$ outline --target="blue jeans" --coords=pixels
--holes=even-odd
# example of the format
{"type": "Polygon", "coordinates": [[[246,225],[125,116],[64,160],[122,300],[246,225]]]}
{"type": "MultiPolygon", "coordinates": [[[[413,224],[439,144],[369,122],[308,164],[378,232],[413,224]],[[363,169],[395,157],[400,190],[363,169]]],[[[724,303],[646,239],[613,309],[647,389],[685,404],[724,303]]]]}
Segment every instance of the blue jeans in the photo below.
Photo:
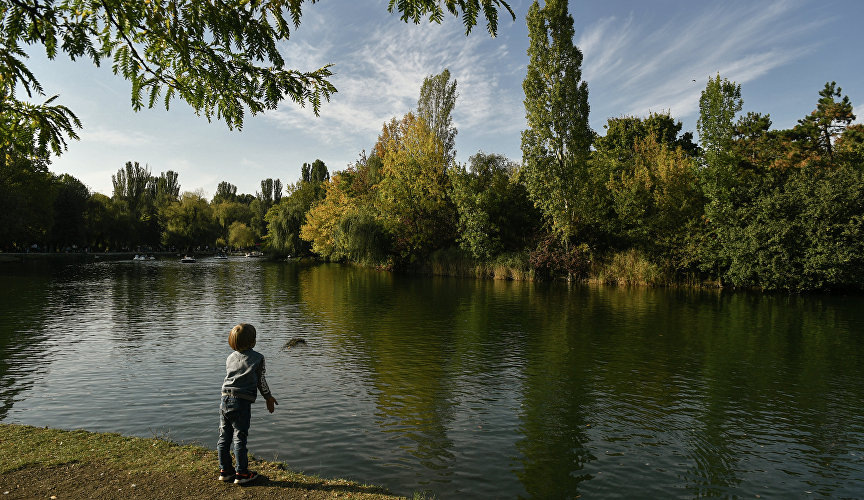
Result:
{"type": "Polygon", "coordinates": [[[217,445],[220,469],[227,472],[235,471],[239,473],[248,473],[247,441],[251,418],[251,401],[228,396],[222,396],[220,407],[220,420],[219,437],[217,445]],[[236,470],[233,466],[230,452],[232,441],[236,462],[236,470]]]}

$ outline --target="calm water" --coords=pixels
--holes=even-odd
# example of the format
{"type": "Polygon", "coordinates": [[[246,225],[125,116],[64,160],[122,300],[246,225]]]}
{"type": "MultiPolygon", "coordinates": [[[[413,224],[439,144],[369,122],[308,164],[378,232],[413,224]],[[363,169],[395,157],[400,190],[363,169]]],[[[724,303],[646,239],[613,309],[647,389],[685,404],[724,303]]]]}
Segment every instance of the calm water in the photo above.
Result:
{"type": "Polygon", "coordinates": [[[280,404],[271,416],[260,399],[254,408],[249,450],[260,457],[284,460],[295,470],[383,485],[400,494],[429,491],[441,498],[755,497],[770,498],[864,497],[864,297],[793,297],[705,292],[581,287],[404,276],[332,265],[308,266],[245,259],[201,260],[196,265],[169,261],[107,263],[48,268],[4,265],[0,276],[0,421],[148,436],[156,434],[216,447],[219,396],[230,328],[239,321],[254,323],[259,333],[257,349],[267,357],[268,381],[280,404]],[[291,337],[305,337],[309,346],[285,350],[283,346],[291,337]]]}

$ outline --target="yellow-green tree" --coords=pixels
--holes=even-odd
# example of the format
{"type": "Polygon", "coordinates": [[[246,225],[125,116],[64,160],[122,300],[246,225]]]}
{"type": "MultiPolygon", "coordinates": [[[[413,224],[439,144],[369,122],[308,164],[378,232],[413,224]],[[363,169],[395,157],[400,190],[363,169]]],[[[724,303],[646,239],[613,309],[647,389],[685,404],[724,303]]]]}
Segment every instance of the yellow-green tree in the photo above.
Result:
{"type": "Polygon", "coordinates": [[[208,202],[200,192],[186,192],[181,195],[179,202],[168,205],[163,208],[160,216],[165,222],[162,238],[163,245],[173,246],[179,249],[185,249],[200,245],[210,245],[214,243],[217,235],[212,210],[208,202]]]}
{"type": "Polygon", "coordinates": [[[311,248],[313,252],[331,260],[338,260],[346,257],[347,249],[344,241],[339,232],[339,226],[343,217],[349,216],[356,207],[355,200],[351,197],[342,173],[335,173],[326,184],[324,199],[309,210],[306,216],[306,223],[301,227],[300,237],[311,244],[311,248]]]}
{"type": "Polygon", "coordinates": [[[214,197],[214,200],[218,199],[218,201],[211,203],[214,218],[219,230],[219,238],[227,242],[229,234],[229,230],[235,222],[239,222],[248,226],[252,220],[253,214],[249,205],[234,201],[225,201],[225,198],[219,197],[214,197]]]}
{"type": "Polygon", "coordinates": [[[250,227],[243,223],[238,221],[235,221],[230,225],[228,233],[228,243],[231,247],[238,248],[244,248],[251,247],[255,242],[255,237],[254,233],[250,227]]]}
{"type": "Polygon", "coordinates": [[[382,178],[377,188],[379,218],[393,239],[394,251],[402,261],[409,262],[453,240],[454,234],[455,210],[448,196],[448,178],[444,167],[445,155],[444,146],[424,120],[409,113],[399,123],[399,134],[382,135],[382,178]]]}
{"type": "Polygon", "coordinates": [[[607,186],[612,195],[613,206],[629,245],[647,253],[654,259],[672,269],[682,269],[695,264],[696,256],[694,236],[698,234],[704,205],[697,175],[696,163],[692,157],[680,147],[672,148],[657,139],[654,133],[645,138],[637,139],[634,145],[632,160],[621,166],[622,170],[608,181],[607,186]]]}
{"type": "Polygon", "coordinates": [[[265,217],[267,224],[268,248],[277,254],[298,256],[309,252],[310,246],[300,236],[300,230],[306,220],[307,214],[313,204],[317,201],[319,196],[323,196],[323,181],[307,181],[302,179],[287,188],[288,194],[270,208],[265,217]]]}
{"type": "Polygon", "coordinates": [[[382,160],[375,154],[368,158],[364,151],[354,165],[336,174],[324,184],[325,188],[323,199],[309,211],[304,225],[301,229],[301,238],[311,243],[314,252],[333,260],[347,259],[352,261],[378,267],[392,267],[392,255],[391,237],[379,216],[378,187],[382,174],[382,160]]]}

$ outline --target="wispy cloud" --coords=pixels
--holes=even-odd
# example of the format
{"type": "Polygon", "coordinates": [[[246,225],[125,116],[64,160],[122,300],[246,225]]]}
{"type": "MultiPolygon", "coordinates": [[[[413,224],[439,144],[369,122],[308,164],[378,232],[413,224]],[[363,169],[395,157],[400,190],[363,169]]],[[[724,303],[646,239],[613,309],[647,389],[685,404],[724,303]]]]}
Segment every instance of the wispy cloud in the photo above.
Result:
{"type": "Polygon", "coordinates": [[[792,18],[800,2],[779,0],[772,2],[717,4],[695,15],[682,14],[658,26],[649,22],[636,22],[632,15],[626,18],[610,17],[599,20],[585,30],[578,41],[585,58],[583,75],[595,97],[591,101],[604,103],[601,110],[591,110],[595,120],[604,122],[610,116],[625,114],[645,115],[650,111],[669,111],[677,117],[692,116],[698,111],[698,99],[708,78],[717,74],[741,84],[754,80],[802,56],[817,47],[799,41],[801,34],[818,28],[817,23],[795,23],[792,18]]]}
{"type": "Polygon", "coordinates": [[[381,129],[382,124],[394,117],[400,117],[415,107],[424,78],[448,68],[457,82],[458,99],[453,116],[455,126],[470,128],[477,132],[490,134],[516,130],[523,124],[521,96],[513,96],[511,89],[499,86],[498,82],[511,78],[512,66],[506,46],[478,33],[465,38],[463,25],[457,20],[449,19],[440,25],[432,24],[421,28],[394,20],[371,25],[345,25],[338,37],[323,35],[334,30],[332,26],[304,21],[303,28],[311,39],[328,39],[324,44],[292,41],[289,63],[294,67],[317,68],[328,62],[334,63],[332,81],[338,90],[329,103],[323,104],[320,117],[315,118],[310,108],[301,109],[288,103],[266,116],[285,129],[300,130],[332,145],[352,144],[352,158],[360,148],[371,146],[381,129]]]}
{"type": "Polygon", "coordinates": [[[91,128],[86,128],[80,133],[82,141],[94,143],[99,143],[110,146],[137,147],[146,146],[156,142],[154,137],[145,133],[124,131],[104,128],[96,126],[91,128]]]}

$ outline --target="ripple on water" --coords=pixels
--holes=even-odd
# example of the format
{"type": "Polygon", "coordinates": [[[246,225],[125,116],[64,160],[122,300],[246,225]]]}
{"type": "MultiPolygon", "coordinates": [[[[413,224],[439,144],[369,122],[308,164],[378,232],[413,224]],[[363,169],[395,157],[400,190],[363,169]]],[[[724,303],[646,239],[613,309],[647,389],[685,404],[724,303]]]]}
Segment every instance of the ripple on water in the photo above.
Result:
{"type": "Polygon", "coordinates": [[[402,276],[330,265],[308,267],[246,259],[200,260],[195,266],[169,261],[104,263],[69,267],[59,272],[1,276],[0,309],[4,319],[0,349],[0,417],[5,421],[169,437],[215,446],[218,398],[230,328],[240,321],[253,322],[259,331],[257,349],[266,355],[268,380],[280,404],[270,416],[260,400],[254,407],[250,447],[256,455],[286,460],[294,469],[386,485],[403,495],[427,489],[441,498],[474,497],[585,498],[800,496],[860,497],[864,473],[864,387],[863,299],[804,298],[787,301],[742,294],[686,293],[664,290],[608,289],[402,276]],[[286,350],[282,347],[291,337],[306,337],[308,346],[286,350]]]}

